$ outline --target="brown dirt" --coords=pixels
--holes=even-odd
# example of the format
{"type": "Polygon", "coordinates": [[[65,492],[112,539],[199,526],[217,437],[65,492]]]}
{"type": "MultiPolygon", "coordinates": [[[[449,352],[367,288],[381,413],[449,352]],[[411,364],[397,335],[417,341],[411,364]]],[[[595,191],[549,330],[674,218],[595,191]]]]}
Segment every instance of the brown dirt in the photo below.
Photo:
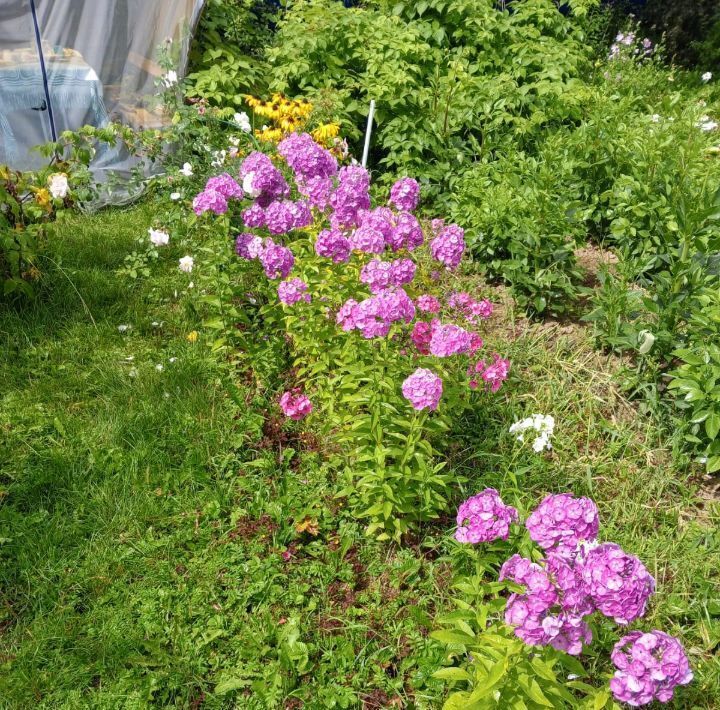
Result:
{"type": "Polygon", "coordinates": [[[598,285],[598,274],[601,268],[606,267],[612,268],[619,262],[618,258],[613,252],[601,248],[593,244],[589,243],[575,250],[575,256],[578,264],[586,273],[585,285],[590,287],[598,285]]]}

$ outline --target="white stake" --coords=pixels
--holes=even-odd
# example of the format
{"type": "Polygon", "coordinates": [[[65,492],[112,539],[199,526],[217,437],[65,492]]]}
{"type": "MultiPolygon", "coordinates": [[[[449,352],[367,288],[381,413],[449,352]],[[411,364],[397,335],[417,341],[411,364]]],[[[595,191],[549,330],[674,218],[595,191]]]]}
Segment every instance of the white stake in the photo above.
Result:
{"type": "Polygon", "coordinates": [[[367,162],[370,144],[375,107],[375,101],[374,99],[370,101],[370,106],[365,137],[364,149],[362,159],[362,167],[367,167],[367,162]]]}

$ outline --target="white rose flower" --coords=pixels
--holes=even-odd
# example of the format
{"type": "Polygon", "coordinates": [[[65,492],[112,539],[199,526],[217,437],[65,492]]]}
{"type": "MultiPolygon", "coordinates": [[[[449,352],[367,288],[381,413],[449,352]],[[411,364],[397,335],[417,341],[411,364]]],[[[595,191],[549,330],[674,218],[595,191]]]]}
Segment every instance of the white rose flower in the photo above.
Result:
{"type": "Polygon", "coordinates": [[[239,126],[241,130],[247,133],[250,133],[252,129],[249,117],[245,112],[240,113],[235,113],[234,117],[235,123],[239,126]]]}
{"type": "Polygon", "coordinates": [[[167,89],[178,83],[178,76],[176,71],[170,70],[162,79],[162,83],[167,89]]]}
{"type": "Polygon", "coordinates": [[[194,265],[194,261],[193,257],[187,255],[179,259],[179,269],[186,273],[191,273],[193,269],[194,265]]]}
{"type": "Polygon", "coordinates": [[[179,172],[183,175],[187,177],[193,176],[193,172],[191,164],[189,162],[185,162],[183,166],[180,170],[179,172]]]}
{"type": "Polygon", "coordinates": [[[713,75],[713,74],[709,71],[702,74],[701,78],[704,83],[708,82],[712,79],[713,75]]]}
{"type": "Polygon", "coordinates": [[[67,195],[69,191],[69,185],[67,177],[65,173],[56,173],[48,177],[49,190],[53,198],[58,199],[64,199],[67,195]]]}
{"type": "Polygon", "coordinates": [[[167,246],[169,242],[169,235],[167,232],[150,228],[148,231],[150,240],[153,245],[157,247],[167,246]]]}

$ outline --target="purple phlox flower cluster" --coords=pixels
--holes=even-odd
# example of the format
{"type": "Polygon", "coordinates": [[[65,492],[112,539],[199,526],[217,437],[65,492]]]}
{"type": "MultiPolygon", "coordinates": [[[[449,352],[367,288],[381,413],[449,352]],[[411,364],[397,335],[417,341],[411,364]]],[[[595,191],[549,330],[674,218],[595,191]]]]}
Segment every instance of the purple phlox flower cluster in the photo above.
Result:
{"type": "Polygon", "coordinates": [[[227,172],[223,174],[209,178],[205,186],[205,190],[214,190],[222,195],[228,200],[232,199],[236,199],[240,200],[244,198],[244,193],[240,185],[227,172]]]}
{"type": "Polygon", "coordinates": [[[488,319],[492,314],[494,309],[492,303],[486,299],[478,301],[473,298],[466,292],[457,292],[452,294],[448,300],[448,306],[459,311],[471,323],[475,324],[480,320],[488,319]]]}
{"type": "Polygon", "coordinates": [[[315,245],[315,251],[319,256],[332,259],[334,263],[348,262],[352,249],[350,240],[337,230],[326,230],[321,231],[318,236],[315,245]]]}
{"type": "Polygon", "coordinates": [[[279,169],[275,167],[268,156],[260,152],[253,152],[245,158],[240,169],[240,175],[243,179],[243,189],[245,193],[256,199],[260,206],[265,207],[275,200],[287,196],[290,192],[288,184],[279,169]]]}
{"type": "Polygon", "coordinates": [[[585,555],[583,566],[583,580],[596,608],[603,614],[621,625],[626,625],[643,615],[649,598],[655,590],[655,581],[638,558],[625,552],[618,544],[607,542],[591,549],[585,555]]]}
{"type": "Polygon", "coordinates": [[[308,287],[306,283],[297,277],[289,280],[280,282],[278,286],[278,296],[280,301],[287,305],[293,305],[302,300],[309,303],[312,297],[307,293],[308,287]]]}
{"type": "Polygon", "coordinates": [[[263,247],[262,251],[259,255],[260,261],[268,278],[274,279],[279,278],[286,279],[294,265],[294,257],[290,249],[274,242],[271,238],[267,238],[263,243],[263,247]]]}
{"type": "Polygon", "coordinates": [[[441,305],[439,300],[433,296],[425,294],[416,298],[415,304],[418,310],[422,312],[436,314],[440,312],[441,305]]]}
{"type": "Polygon", "coordinates": [[[584,602],[579,598],[583,593],[576,591],[576,582],[572,577],[572,570],[567,571],[559,578],[554,577],[558,569],[534,563],[516,554],[504,563],[500,571],[499,580],[509,579],[526,588],[523,594],[513,593],[508,599],[505,614],[506,623],[514,627],[515,634],[529,645],[548,645],[573,655],[581,653],[583,644],[591,643],[592,635],[590,630],[577,607],[585,608],[584,602]],[[563,584],[568,586],[567,598],[563,584]]]}
{"type": "Polygon", "coordinates": [[[465,249],[464,232],[458,225],[452,224],[443,228],[435,238],[431,241],[430,246],[432,256],[438,261],[445,265],[446,268],[453,270],[459,265],[465,249]]]}
{"type": "Polygon", "coordinates": [[[308,133],[292,133],[278,144],[277,149],[292,170],[299,184],[315,177],[328,178],[336,175],[338,171],[337,160],[330,152],[315,142],[308,133]]]}
{"type": "Polygon", "coordinates": [[[398,210],[406,212],[411,212],[415,210],[419,201],[420,187],[416,180],[407,176],[396,181],[391,188],[390,197],[390,203],[395,206],[398,210]]]}
{"type": "Polygon", "coordinates": [[[357,228],[350,238],[350,242],[353,249],[371,254],[379,254],[383,252],[386,245],[384,236],[380,231],[369,225],[364,225],[357,228]]]}
{"type": "Polygon", "coordinates": [[[209,211],[217,215],[223,214],[227,212],[228,206],[226,198],[218,191],[211,189],[207,189],[197,194],[193,201],[193,209],[198,216],[209,211]]]}
{"type": "Polygon", "coordinates": [[[243,211],[242,216],[245,226],[249,228],[260,228],[264,227],[266,223],[265,212],[263,208],[254,202],[250,207],[243,211]]]}
{"type": "Polygon", "coordinates": [[[409,259],[402,259],[391,262],[387,262],[377,259],[373,259],[364,266],[361,272],[360,278],[361,282],[368,284],[372,293],[376,293],[385,288],[391,285],[396,286],[402,286],[412,281],[415,275],[416,267],[415,263],[409,259]]]}
{"type": "Polygon", "coordinates": [[[385,288],[369,298],[358,303],[351,299],[345,303],[338,313],[336,320],[343,330],[348,331],[355,329],[360,330],[365,338],[383,337],[388,334],[391,324],[400,321],[408,323],[415,317],[415,308],[413,302],[402,288],[385,288]]]}
{"type": "Polygon", "coordinates": [[[371,293],[377,293],[391,284],[392,267],[391,262],[383,261],[379,259],[372,259],[362,268],[360,276],[360,281],[368,285],[370,289],[371,293]]]}
{"type": "Polygon", "coordinates": [[[302,200],[297,202],[289,200],[279,200],[272,203],[265,208],[264,213],[266,225],[269,231],[274,234],[283,234],[295,229],[306,227],[312,224],[313,218],[308,203],[302,200]]]}
{"type": "Polygon", "coordinates": [[[470,350],[471,340],[471,333],[459,326],[452,324],[443,324],[436,320],[432,324],[432,333],[429,345],[429,350],[432,355],[439,357],[446,357],[462,353],[466,353],[470,350]]]}
{"type": "Polygon", "coordinates": [[[492,363],[488,364],[481,360],[474,367],[470,368],[469,372],[473,377],[468,385],[473,389],[477,388],[479,383],[475,376],[479,375],[480,378],[492,392],[497,392],[509,375],[510,363],[508,359],[501,358],[498,354],[494,354],[494,358],[492,363]]]}
{"type": "Polygon", "coordinates": [[[398,251],[403,248],[409,251],[413,251],[424,243],[424,236],[420,224],[415,216],[406,212],[401,212],[394,218],[394,225],[390,234],[386,238],[387,245],[394,251],[398,251]]]}
{"type": "Polygon", "coordinates": [[[237,236],[235,246],[235,250],[238,255],[248,260],[251,260],[259,257],[263,249],[263,242],[261,238],[251,233],[242,233],[237,236]]]}
{"type": "Polygon", "coordinates": [[[391,284],[398,286],[402,286],[408,284],[413,281],[416,271],[416,265],[411,259],[405,258],[391,262],[390,279],[391,284]]]}
{"type": "Polygon", "coordinates": [[[489,542],[500,539],[507,540],[509,533],[510,524],[518,520],[518,512],[514,507],[505,505],[496,489],[488,488],[482,492],[471,497],[460,505],[457,514],[457,529],[454,537],[460,542],[475,544],[489,542]]]}
{"type": "Polygon", "coordinates": [[[352,165],[341,168],[338,174],[338,185],[330,197],[330,204],[334,211],[331,217],[331,225],[335,228],[353,228],[359,224],[359,212],[370,208],[369,186],[370,178],[367,170],[358,165],[352,165]]]}
{"type": "Polygon", "coordinates": [[[425,368],[419,368],[404,380],[402,387],[403,396],[409,401],[415,410],[420,410],[427,409],[434,411],[437,407],[442,394],[443,387],[442,379],[430,370],[425,368]]]}
{"type": "Polygon", "coordinates": [[[288,417],[294,420],[300,420],[305,418],[313,409],[312,403],[308,397],[300,392],[298,389],[284,392],[279,401],[280,406],[284,414],[288,417]]]}
{"type": "Polygon", "coordinates": [[[333,188],[333,182],[332,178],[319,176],[316,176],[298,183],[298,188],[299,192],[308,198],[310,205],[323,212],[330,203],[330,199],[333,188]]]}
{"type": "Polygon", "coordinates": [[[617,700],[634,707],[645,705],[657,700],[664,703],[672,700],[676,687],[690,683],[693,677],[685,651],[679,640],[661,631],[656,630],[646,633],[635,631],[622,638],[614,647],[610,657],[617,669],[610,683],[610,688],[617,700]]]}
{"type": "Polygon", "coordinates": [[[432,336],[432,324],[424,321],[416,321],[410,336],[413,343],[419,352],[424,355],[430,354],[430,344],[432,336]]]}
{"type": "Polygon", "coordinates": [[[434,236],[436,236],[444,229],[445,225],[445,220],[442,218],[436,218],[430,221],[431,230],[434,236]]]}
{"type": "Polygon", "coordinates": [[[554,495],[547,495],[528,518],[525,524],[532,539],[549,554],[556,554],[566,558],[572,556],[582,542],[593,542],[597,537],[599,526],[599,515],[597,507],[591,499],[583,497],[576,497],[568,493],[554,495]]]}

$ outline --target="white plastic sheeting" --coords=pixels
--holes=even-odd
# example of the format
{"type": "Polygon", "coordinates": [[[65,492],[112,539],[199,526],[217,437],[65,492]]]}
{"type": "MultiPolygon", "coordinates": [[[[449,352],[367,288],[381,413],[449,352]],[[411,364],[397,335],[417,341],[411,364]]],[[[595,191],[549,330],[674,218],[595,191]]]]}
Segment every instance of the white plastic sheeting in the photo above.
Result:
{"type": "MultiPolygon", "coordinates": [[[[0,164],[5,163],[16,169],[32,169],[42,165],[43,159],[32,147],[50,140],[64,130],[75,130],[87,124],[101,126],[111,121],[124,123],[138,129],[161,126],[165,118],[155,98],[158,80],[165,74],[158,61],[161,48],[171,41],[177,72],[181,77],[185,72],[191,34],[203,5],[203,0],[0,0],[0,164]]],[[[101,180],[103,170],[125,175],[135,163],[120,149],[100,151],[92,166],[101,180]]]]}

